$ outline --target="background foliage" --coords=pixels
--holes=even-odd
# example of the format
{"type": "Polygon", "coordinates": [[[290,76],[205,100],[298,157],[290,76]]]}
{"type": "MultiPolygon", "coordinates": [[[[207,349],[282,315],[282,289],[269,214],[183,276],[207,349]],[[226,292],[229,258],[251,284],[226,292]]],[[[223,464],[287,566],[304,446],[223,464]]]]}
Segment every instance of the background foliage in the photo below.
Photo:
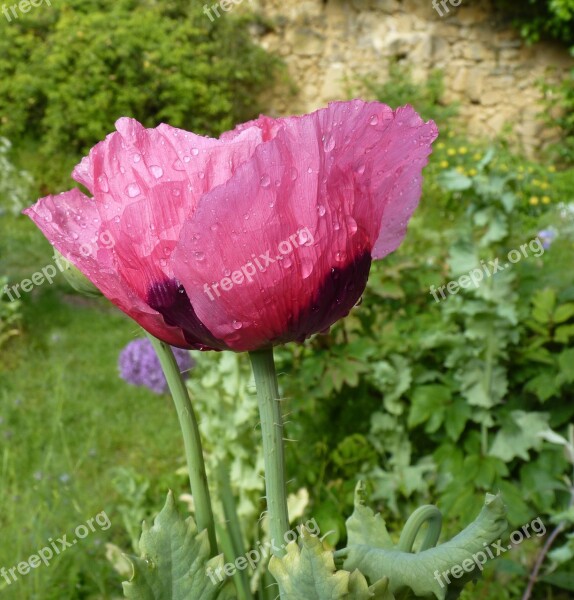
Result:
{"type": "MultiPolygon", "coordinates": [[[[435,502],[445,514],[446,537],[475,517],[486,491],[503,491],[513,530],[539,516],[549,529],[562,526],[532,598],[568,599],[574,589],[573,555],[572,468],[564,443],[574,416],[574,284],[571,272],[574,255],[573,171],[530,161],[509,149],[504,141],[469,141],[456,117],[456,107],[443,105],[440,73],[423,86],[415,86],[402,66],[394,65],[384,86],[376,76],[357,83],[363,93],[396,106],[410,101],[427,118],[437,119],[441,133],[425,175],[424,196],[402,247],[391,256],[374,264],[363,302],[328,334],[277,350],[281,388],[288,420],[289,491],[293,493],[291,514],[315,518],[332,546],[345,542],[344,518],[352,513],[355,481],[366,479],[374,508],[382,512],[393,536],[415,506],[435,502]],[[532,254],[506,270],[437,304],[429,291],[534,239],[552,239],[539,257],[532,254]]],[[[15,302],[0,301],[0,525],[5,543],[0,546],[0,566],[10,566],[105,508],[113,526],[74,548],[48,569],[39,569],[9,588],[0,578],[0,594],[11,600],[109,599],[118,597],[121,578],[129,575],[119,551],[137,552],[140,522],[157,512],[169,486],[179,497],[187,490],[176,417],[169,401],[143,389],[128,388],[117,376],[116,363],[121,347],[140,334],[134,325],[104,303],[75,296],[60,278],[15,302]]],[[[128,113],[150,126],[161,120],[212,135],[256,114],[258,93],[270,82],[279,62],[250,44],[246,28],[270,26],[230,15],[213,26],[186,2],[140,0],[72,0],[47,12],[36,11],[7,27],[0,19],[0,131],[14,143],[0,145],[0,285],[14,284],[51,261],[51,248],[26,219],[14,216],[22,205],[68,181],[69,171],[89,146],[109,132],[116,117],[128,113]]],[[[195,353],[197,366],[188,384],[197,405],[206,442],[208,467],[218,483],[218,465],[230,465],[229,483],[236,492],[247,548],[264,535],[261,466],[254,392],[246,356],[195,353]]],[[[484,579],[465,598],[518,599],[544,539],[532,538],[488,566],[484,579]]],[[[525,36],[552,35],[569,44],[571,10],[566,2],[531,3],[533,11],[510,16],[530,19],[525,36]]]]}

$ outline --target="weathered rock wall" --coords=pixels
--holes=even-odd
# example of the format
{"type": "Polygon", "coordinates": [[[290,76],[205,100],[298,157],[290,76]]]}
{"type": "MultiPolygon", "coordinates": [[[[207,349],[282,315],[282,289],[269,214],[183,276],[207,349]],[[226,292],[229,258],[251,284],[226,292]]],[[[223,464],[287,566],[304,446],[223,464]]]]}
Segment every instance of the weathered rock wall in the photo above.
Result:
{"type": "Polygon", "coordinates": [[[253,9],[272,19],[277,26],[273,32],[259,32],[260,43],[266,48],[280,54],[287,63],[291,77],[300,88],[296,98],[274,97],[268,111],[278,114],[311,111],[331,100],[349,97],[350,84],[356,86],[356,76],[372,74],[382,82],[387,75],[390,62],[397,59],[411,66],[415,80],[423,81],[434,68],[444,72],[445,101],[459,101],[461,115],[471,135],[488,136],[500,133],[506,125],[512,126],[516,141],[530,154],[552,136],[539,121],[541,93],[536,84],[553,65],[559,73],[574,65],[565,48],[544,42],[530,47],[524,44],[515,30],[495,16],[490,0],[463,0],[458,8],[445,3],[449,12],[440,17],[430,0],[253,0],[244,2],[240,9],[253,9]]]}

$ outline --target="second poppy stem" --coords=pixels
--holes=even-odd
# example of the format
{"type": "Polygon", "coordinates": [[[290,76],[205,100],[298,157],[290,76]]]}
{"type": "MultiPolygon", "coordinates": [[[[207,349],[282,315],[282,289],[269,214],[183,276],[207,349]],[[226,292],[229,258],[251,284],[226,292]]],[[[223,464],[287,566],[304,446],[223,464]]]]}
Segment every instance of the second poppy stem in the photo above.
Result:
{"type": "Polygon", "coordinates": [[[286,551],[282,548],[285,534],[289,529],[289,524],[286,494],[285,469],[283,434],[283,425],[276,374],[272,349],[249,352],[253,370],[257,392],[263,441],[267,506],[270,523],[270,531],[273,547],[278,547],[274,554],[280,557],[284,555],[286,551]]]}
{"type": "Polygon", "coordinates": [[[218,553],[213,512],[211,503],[199,430],[194,410],[186,387],[170,346],[159,340],[150,334],[147,334],[159,359],[171,393],[174,401],[184,439],[184,445],[189,474],[191,490],[195,506],[195,518],[198,531],[207,529],[210,547],[210,553],[212,557],[218,553]]]}

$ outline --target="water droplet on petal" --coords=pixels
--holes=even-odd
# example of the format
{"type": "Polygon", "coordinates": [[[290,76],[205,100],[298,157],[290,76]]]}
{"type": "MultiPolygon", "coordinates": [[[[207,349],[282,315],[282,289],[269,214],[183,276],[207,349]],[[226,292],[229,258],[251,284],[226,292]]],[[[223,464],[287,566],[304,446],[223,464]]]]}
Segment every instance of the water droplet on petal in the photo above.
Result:
{"type": "Polygon", "coordinates": [[[335,148],[336,142],[335,137],[330,134],[328,135],[323,137],[322,139],[325,152],[329,152],[333,150],[335,148]]]}
{"type": "Polygon", "coordinates": [[[75,240],[76,240],[80,237],[79,236],[77,233],[73,232],[72,234],[72,238],[75,240]]]}
{"type": "Polygon", "coordinates": [[[379,122],[379,119],[377,115],[372,115],[369,121],[370,125],[376,126],[379,122]]]}
{"type": "Polygon", "coordinates": [[[163,170],[160,166],[156,165],[150,165],[149,169],[151,173],[154,178],[159,179],[163,176],[164,171],[163,170]]]}
{"type": "Polygon", "coordinates": [[[202,252],[196,252],[195,251],[194,256],[197,261],[203,261],[205,258],[205,254],[202,252]]]}
{"type": "Polygon", "coordinates": [[[178,171],[182,171],[186,169],[181,161],[182,160],[177,159],[173,164],[173,169],[178,171]]]}
{"type": "Polygon", "coordinates": [[[260,182],[261,187],[266,188],[270,186],[271,180],[269,176],[270,175],[265,174],[261,177],[260,182]]]}
{"type": "Polygon", "coordinates": [[[107,193],[109,190],[109,185],[107,177],[104,173],[98,177],[97,181],[98,181],[99,188],[102,192],[107,193]]]}
{"type": "Polygon", "coordinates": [[[282,258],[282,266],[286,268],[290,268],[292,265],[293,264],[290,258],[286,256],[284,257],[280,257],[278,258],[282,258]]]}
{"type": "Polygon", "coordinates": [[[341,262],[345,260],[347,256],[345,252],[337,252],[335,255],[335,259],[337,262],[341,262]]]}
{"type": "Polygon", "coordinates": [[[347,216],[346,219],[346,223],[349,234],[352,236],[357,232],[358,227],[356,222],[351,216],[347,216]]]}
{"type": "Polygon", "coordinates": [[[125,190],[127,195],[131,198],[133,198],[137,196],[141,193],[141,191],[137,183],[132,183],[127,186],[126,190],[125,190]]]}
{"type": "Polygon", "coordinates": [[[199,154],[199,150],[197,148],[193,148],[191,149],[191,153],[193,156],[197,156],[199,154]]]}
{"type": "Polygon", "coordinates": [[[360,164],[362,165],[359,165],[356,171],[359,174],[363,174],[365,172],[365,168],[366,168],[365,164],[360,164]]]}
{"type": "Polygon", "coordinates": [[[243,323],[239,321],[235,320],[234,320],[232,324],[232,327],[236,330],[238,330],[242,328],[243,327],[243,323]]]}
{"type": "Polygon", "coordinates": [[[135,163],[139,163],[141,160],[141,155],[136,153],[133,157],[133,162],[135,163]]]}
{"type": "Polygon", "coordinates": [[[310,165],[307,170],[307,171],[310,175],[313,171],[312,167],[310,165]]]}
{"type": "Polygon", "coordinates": [[[301,263],[301,275],[303,279],[305,279],[309,277],[312,273],[314,268],[313,262],[307,259],[303,259],[301,263]]]}
{"type": "Polygon", "coordinates": [[[124,167],[122,166],[120,166],[120,171],[122,174],[126,174],[124,173],[126,172],[124,167]]]}
{"type": "Polygon", "coordinates": [[[324,206],[320,205],[317,208],[318,215],[321,217],[323,217],[326,213],[326,209],[324,206]]]}
{"type": "Polygon", "coordinates": [[[293,166],[290,170],[290,178],[293,182],[294,181],[297,179],[298,175],[298,170],[294,167],[293,166]]]}
{"type": "Polygon", "coordinates": [[[183,161],[186,163],[189,163],[191,159],[191,157],[186,155],[186,156],[183,157],[183,161]]]}

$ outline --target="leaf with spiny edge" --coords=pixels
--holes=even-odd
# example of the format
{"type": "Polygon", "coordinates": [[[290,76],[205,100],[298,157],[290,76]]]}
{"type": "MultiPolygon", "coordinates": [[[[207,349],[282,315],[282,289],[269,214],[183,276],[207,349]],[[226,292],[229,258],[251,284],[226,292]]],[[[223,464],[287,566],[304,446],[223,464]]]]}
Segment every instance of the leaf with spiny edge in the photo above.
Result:
{"type": "Polygon", "coordinates": [[[225,579],[214,576],[217,569],[221,571],[224,564],[223,554],[211,559],[207,529],[199,533],[191,516],[184,520],[178,512],[172,492],[170,490],[165,506],[155,519],[152,527],[144,521],[140,545],[141,557],[127,557],[132,564],[133,572],[131,580],[123,583],[124,595],[131,600],[222,600],[230,597],[228,593],[229,589],[225,584],[225,579]]]}

